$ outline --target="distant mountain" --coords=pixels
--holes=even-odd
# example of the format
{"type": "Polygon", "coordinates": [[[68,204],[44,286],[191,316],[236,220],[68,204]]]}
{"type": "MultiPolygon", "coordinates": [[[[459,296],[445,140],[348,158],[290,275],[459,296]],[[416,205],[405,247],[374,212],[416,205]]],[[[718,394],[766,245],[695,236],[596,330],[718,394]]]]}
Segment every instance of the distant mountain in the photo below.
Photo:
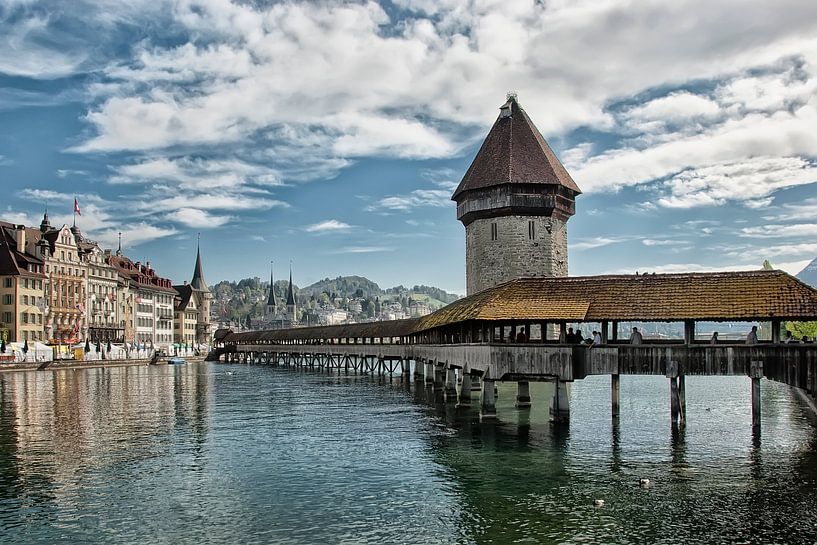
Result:
{"type": "Polygon", "coordinates": [[[796,275],[797,278],[805,283],[817,288],[817,258],[816,258],[808,264],[805,268],[796,275]]]}
{"type": "MultiPolygon", "coordinates": [[[[408,316],[412,302],[423,302],[433,311],[457,300],[459,296],[432,286],[417,285],[412,288],[398,286],[384,290],[376,283],[362,276],[340,276],[333,279],[326,278],[303,288],[294,287],[295,297],[300,312],[314,313],[316,309],[336,308],[349,311],[355,320],[375,320],[384,310],[389,312],[402,311],[408,316]]],[[[214,302],[212,314],[215,320],[246,323],[249,319],[253,323],[267,314],[266,307],[270,283],[255,277],[233,282],[223,281],[211,286],[214,302]]],[[[287,280],[276,280],[274,289],[279,306],[286,302],[287,280]]]]}

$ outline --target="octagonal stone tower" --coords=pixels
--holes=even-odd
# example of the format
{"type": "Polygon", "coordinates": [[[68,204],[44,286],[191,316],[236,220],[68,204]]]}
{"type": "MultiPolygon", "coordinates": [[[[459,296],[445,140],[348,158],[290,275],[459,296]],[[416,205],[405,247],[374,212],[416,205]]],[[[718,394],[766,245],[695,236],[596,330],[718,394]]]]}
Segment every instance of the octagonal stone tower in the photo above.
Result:
{"type": "Polygon", "coordinates": [[[500,114],[452,197],[457,203],[457,218],[464,224],[466,232],[466,270],[467,294],[471,295],[506,281],[526,277],[568,276],[567,221],[575,212],[575,198],[581,191],[519,104],[515,95],[509,95],[507,102],[500,109],[500,114]]]}

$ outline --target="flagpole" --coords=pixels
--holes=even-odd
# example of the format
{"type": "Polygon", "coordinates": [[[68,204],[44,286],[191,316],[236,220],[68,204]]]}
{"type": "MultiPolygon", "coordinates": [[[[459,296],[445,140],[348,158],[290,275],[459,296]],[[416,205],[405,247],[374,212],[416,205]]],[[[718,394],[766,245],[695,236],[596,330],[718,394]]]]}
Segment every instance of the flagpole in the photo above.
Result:
{"type": "Polygon", "coordinates": [[[76,211],[77,205],[76,207],[77,200],[76,195],[74,199],[73,214],[73,227],[76,227],[76,211]]]}

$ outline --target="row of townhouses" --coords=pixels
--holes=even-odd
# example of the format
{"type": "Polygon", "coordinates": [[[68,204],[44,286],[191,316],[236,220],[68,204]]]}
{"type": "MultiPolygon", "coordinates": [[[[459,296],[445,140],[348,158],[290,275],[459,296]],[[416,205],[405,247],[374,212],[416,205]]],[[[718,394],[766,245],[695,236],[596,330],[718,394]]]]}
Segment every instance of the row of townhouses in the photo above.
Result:
{"type": "Polygon", "coordinates": [[[174,344],[190,346],[209,343],[211,336],[210,310],[212,297],[203,276],[201,256],[198,250],[192,281],[179,285],[159,276],[149,263],[134,262],[122,253],[121,243],[116,251],[101,248],[99,244],[85,238],[76,226],[51,227],[46,211],[39,229],[0,221],[0,338],[7,342],[35,341],[55,345],[68,345],[85,342],[135,343],[168,349],[174,344]]]}

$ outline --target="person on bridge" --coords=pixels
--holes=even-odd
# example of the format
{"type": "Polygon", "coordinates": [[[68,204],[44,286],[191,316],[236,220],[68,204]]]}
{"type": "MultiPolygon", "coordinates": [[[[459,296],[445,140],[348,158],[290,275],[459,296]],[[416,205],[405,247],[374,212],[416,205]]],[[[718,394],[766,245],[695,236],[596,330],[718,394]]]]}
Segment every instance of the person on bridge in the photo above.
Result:
{"type": "Polygon", "coordinates": [[[524,331],[525,330],[520,330],[517,335],[516,338],[516,342],[519,343],[523,343],[527,342],[527,337],[524,331]]]}
{"type": "Polygon", "coordinates": [[[635,345],[641,345],[643,342],[643,338],[637,327],[633,327],[632,332],[630,338],[630,344],[635,345]]]}
{"type": "Polygon", "coordinates": [[[591,348],[602,345],[603,342],[602,337],[600,332],[595,330],[593,331],[593,335],[592,342],[590,348],[591,348]]]}
{"type": "Polygon", "coordinates": [[[712,335],[710,339],[710,344],[714,345],[718,344],[718,333],[716,330],[712,335]]]}
{"type": "Polygon", "coordinates": [[[752,326],[751,330],[748,334],[746,340],[746,344],[752,345],[757,344],[758,344],[757,327],[758,326],[752,326]]]}
{"type": "Polygon", "coordinates": [[[790,343],[795,343],[799,342],[793,337],[792,332],[787,330],[784,342],[785,343],[789,344],[790,343]]]}
{"type": "Polygon", "coordinates": [[[574,337],[574,343],[578,344],[582,344],[584,340],[581,330],[577,330],[574,337]]]}
{"type": "Polygon", "coordinates": [[[574,331],[572,327],[571,326],[568,330],[566,337],[566,341],[568,344],[572,344],[576,342],[576,337],[574,331]]]}

